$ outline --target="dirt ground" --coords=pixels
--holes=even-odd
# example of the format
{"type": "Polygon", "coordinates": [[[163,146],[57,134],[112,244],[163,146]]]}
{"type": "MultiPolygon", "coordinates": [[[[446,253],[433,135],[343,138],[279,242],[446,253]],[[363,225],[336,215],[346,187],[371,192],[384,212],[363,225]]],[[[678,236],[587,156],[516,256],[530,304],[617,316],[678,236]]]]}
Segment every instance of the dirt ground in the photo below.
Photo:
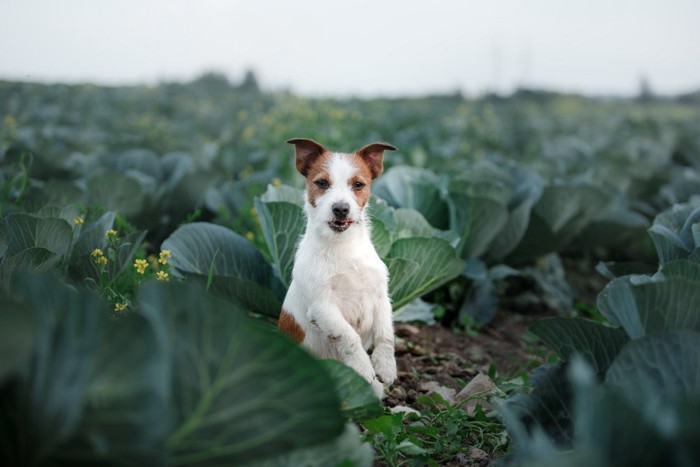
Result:
{"type": "MultiPolygon", "coordinates": [[[[514,313],[499,312],[493,321],[487,326],[475,333],[468,333],[463,330],[452,330],[442,325],[395,323],[397,342],[396,348],[398,379],[390,388],[383,403],[389,407],[403,406],[421,410],[416,398],[421,394],[427,394],[432,386],[439,385],[460,392],[479,372],[487,376],[492,365],[496,368],[496,379],[503,378],[509,379],[524,371],[529,371],[543,362],[544,348],[526,335],[527,326],[545,315],[526,315],[514,313]]],[[[440,463],[448,467],[465,465],[485,467],[493,464],[495,459],[477,448],[475,453],[471,450],[446,463],[440,463]]],[[[385,466],[383,462],[377,461],[374,466],[385,466]]]]}
{"type": "Polygon", "coordinates": [[[459,391],[478,373],[488,374],[491,365],[495,366],[497,374],[504,377],[516,376],[521,371],[532,369],[543,361],[542,347],[535,344],[524,335],[529,325],[541,316],[500,312],[489,325],[472,335],[464,331],[450,329],[438,324],[433,325],[396,323],[395,328],[397,339],[396,354],[397,358],[398,378],[389,391],[384,402],[389,407],[400,405],[416,408],[416,397],[425,391],[420,387],[431,380],[443,386],[459,391]]]}
{"type": "MultiPolygon", "coordinates": [[[[416,323],[395,323],[397,341],[396,352],[398,371],[398,379],[390,388],[383,403],[389,407],[403,406],[418,410],[422,408],[417,402],[417,397],[428,392],[437,385],[452,389],[458,393],[479,373],[489,376],[491,367],[495,368],[494,382],[507,381],[523,373],[529,374],[553,354],[537,338],[527,332],[528,327],[538,319],[558,315],[555,311],[543,306],[521,310],[517,312],[500,310],[487,326],[475,332],[468,332],[463,329],[451,329],[440,324],[431,325],[416,323]]],[[[592,272],[594,259],[565,261],[567,276],[576,303],[593,306],[598,293],[606,283],[606,279],[592,272]]],[[[474,457],[470,451],[465,457],[442,464],[447,466],[468,465],[482,467],[492,465],[496,459],[481,451],[482,457],[474,457]]]]}

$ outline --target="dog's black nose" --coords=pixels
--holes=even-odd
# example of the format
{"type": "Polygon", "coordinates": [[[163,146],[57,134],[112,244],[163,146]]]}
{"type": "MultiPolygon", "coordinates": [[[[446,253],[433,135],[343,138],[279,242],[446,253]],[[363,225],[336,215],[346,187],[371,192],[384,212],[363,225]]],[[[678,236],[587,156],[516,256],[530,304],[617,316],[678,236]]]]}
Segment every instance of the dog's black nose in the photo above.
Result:
{"type": "Polygon", "coordinates": [[[350,210],[350,207],[348,203],[334,203],[332,206],[332,210],[336,218],[338,218],[342,219],[346,218],[350,210]]]}

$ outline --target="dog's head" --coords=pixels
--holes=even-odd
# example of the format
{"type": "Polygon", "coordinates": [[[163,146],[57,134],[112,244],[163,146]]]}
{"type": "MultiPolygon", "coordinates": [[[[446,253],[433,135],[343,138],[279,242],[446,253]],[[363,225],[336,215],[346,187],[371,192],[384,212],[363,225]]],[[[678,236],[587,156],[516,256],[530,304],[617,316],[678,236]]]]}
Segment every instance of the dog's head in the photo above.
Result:
{"type": "Polygon", "coordinates": [[[306,209],[309,222],[322,227],[324,232],[341,233],[356,225],[365,223],[364,208],[369,199],[371,182],[383,172],[383,151],[388,150],[395,150],[396,148],[386,143],[372,143],[352,153],[341,153],[331,152],[320,144],[310,139],[295,138],[286,142],[295,145],[296,157],[296,168],[306,179],[307,184],[306,195],[306,209]]]}

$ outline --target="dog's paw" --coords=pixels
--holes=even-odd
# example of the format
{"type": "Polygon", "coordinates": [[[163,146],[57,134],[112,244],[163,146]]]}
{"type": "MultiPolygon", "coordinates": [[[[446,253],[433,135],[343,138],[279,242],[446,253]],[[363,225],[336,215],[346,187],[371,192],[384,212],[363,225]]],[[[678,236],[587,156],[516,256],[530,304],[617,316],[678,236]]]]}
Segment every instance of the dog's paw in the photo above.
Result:
{"type": "Polygon", "coordinates": [[[376,377],[375,379],[369,383],[372,389],[372,390],[377,398],[382,399],[383,399],[384,395],[384,386],[376,377]]]}
{"type": "Polygon", "coordinates": [[[374,369],[367,354],[363,352],[364,353],[359,353],[348,359],[345,363],[352,368],[361,376],[367,381],[371,384],[376,380],[375,370],[374,369]]]}
{"type": "Polygon", "coordinates": [[[397,377],[397,372],[395,356],[393,347],[387,345],[378,347],[372,352],[371,360],[374,370],[378,378],[385,384],[391,384],[397,377]]]}

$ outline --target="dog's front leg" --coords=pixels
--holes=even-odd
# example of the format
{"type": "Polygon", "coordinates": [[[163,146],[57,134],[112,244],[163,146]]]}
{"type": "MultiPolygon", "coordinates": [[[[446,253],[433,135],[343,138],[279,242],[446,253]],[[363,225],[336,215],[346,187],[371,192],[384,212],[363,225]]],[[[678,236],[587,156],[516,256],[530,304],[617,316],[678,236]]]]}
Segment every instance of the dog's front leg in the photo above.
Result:
{"type": "Polygon", "coordinates": [[[393,322],[393,317],[391,303],[387,297],[379,304],[373,330],[374,349],[372,353],[371,360],[374,369],[379,380],[386,384],[390,384],[396,379],[397,375],[394,341],[393,322]]]}
{"type": "Polygon", "coordinates": [[[359,335],[343,317],[339,308],[335,305],[327,303],[319,303],[308,309],[308,315],[309,321],[319,340],[328,346],[335,349],[338,359],[352,368],[372,385],[374,391],[380,398],[383,389],[381,383],[377,380],[373,366],[367,353],[364,349],[359,335]]]}

